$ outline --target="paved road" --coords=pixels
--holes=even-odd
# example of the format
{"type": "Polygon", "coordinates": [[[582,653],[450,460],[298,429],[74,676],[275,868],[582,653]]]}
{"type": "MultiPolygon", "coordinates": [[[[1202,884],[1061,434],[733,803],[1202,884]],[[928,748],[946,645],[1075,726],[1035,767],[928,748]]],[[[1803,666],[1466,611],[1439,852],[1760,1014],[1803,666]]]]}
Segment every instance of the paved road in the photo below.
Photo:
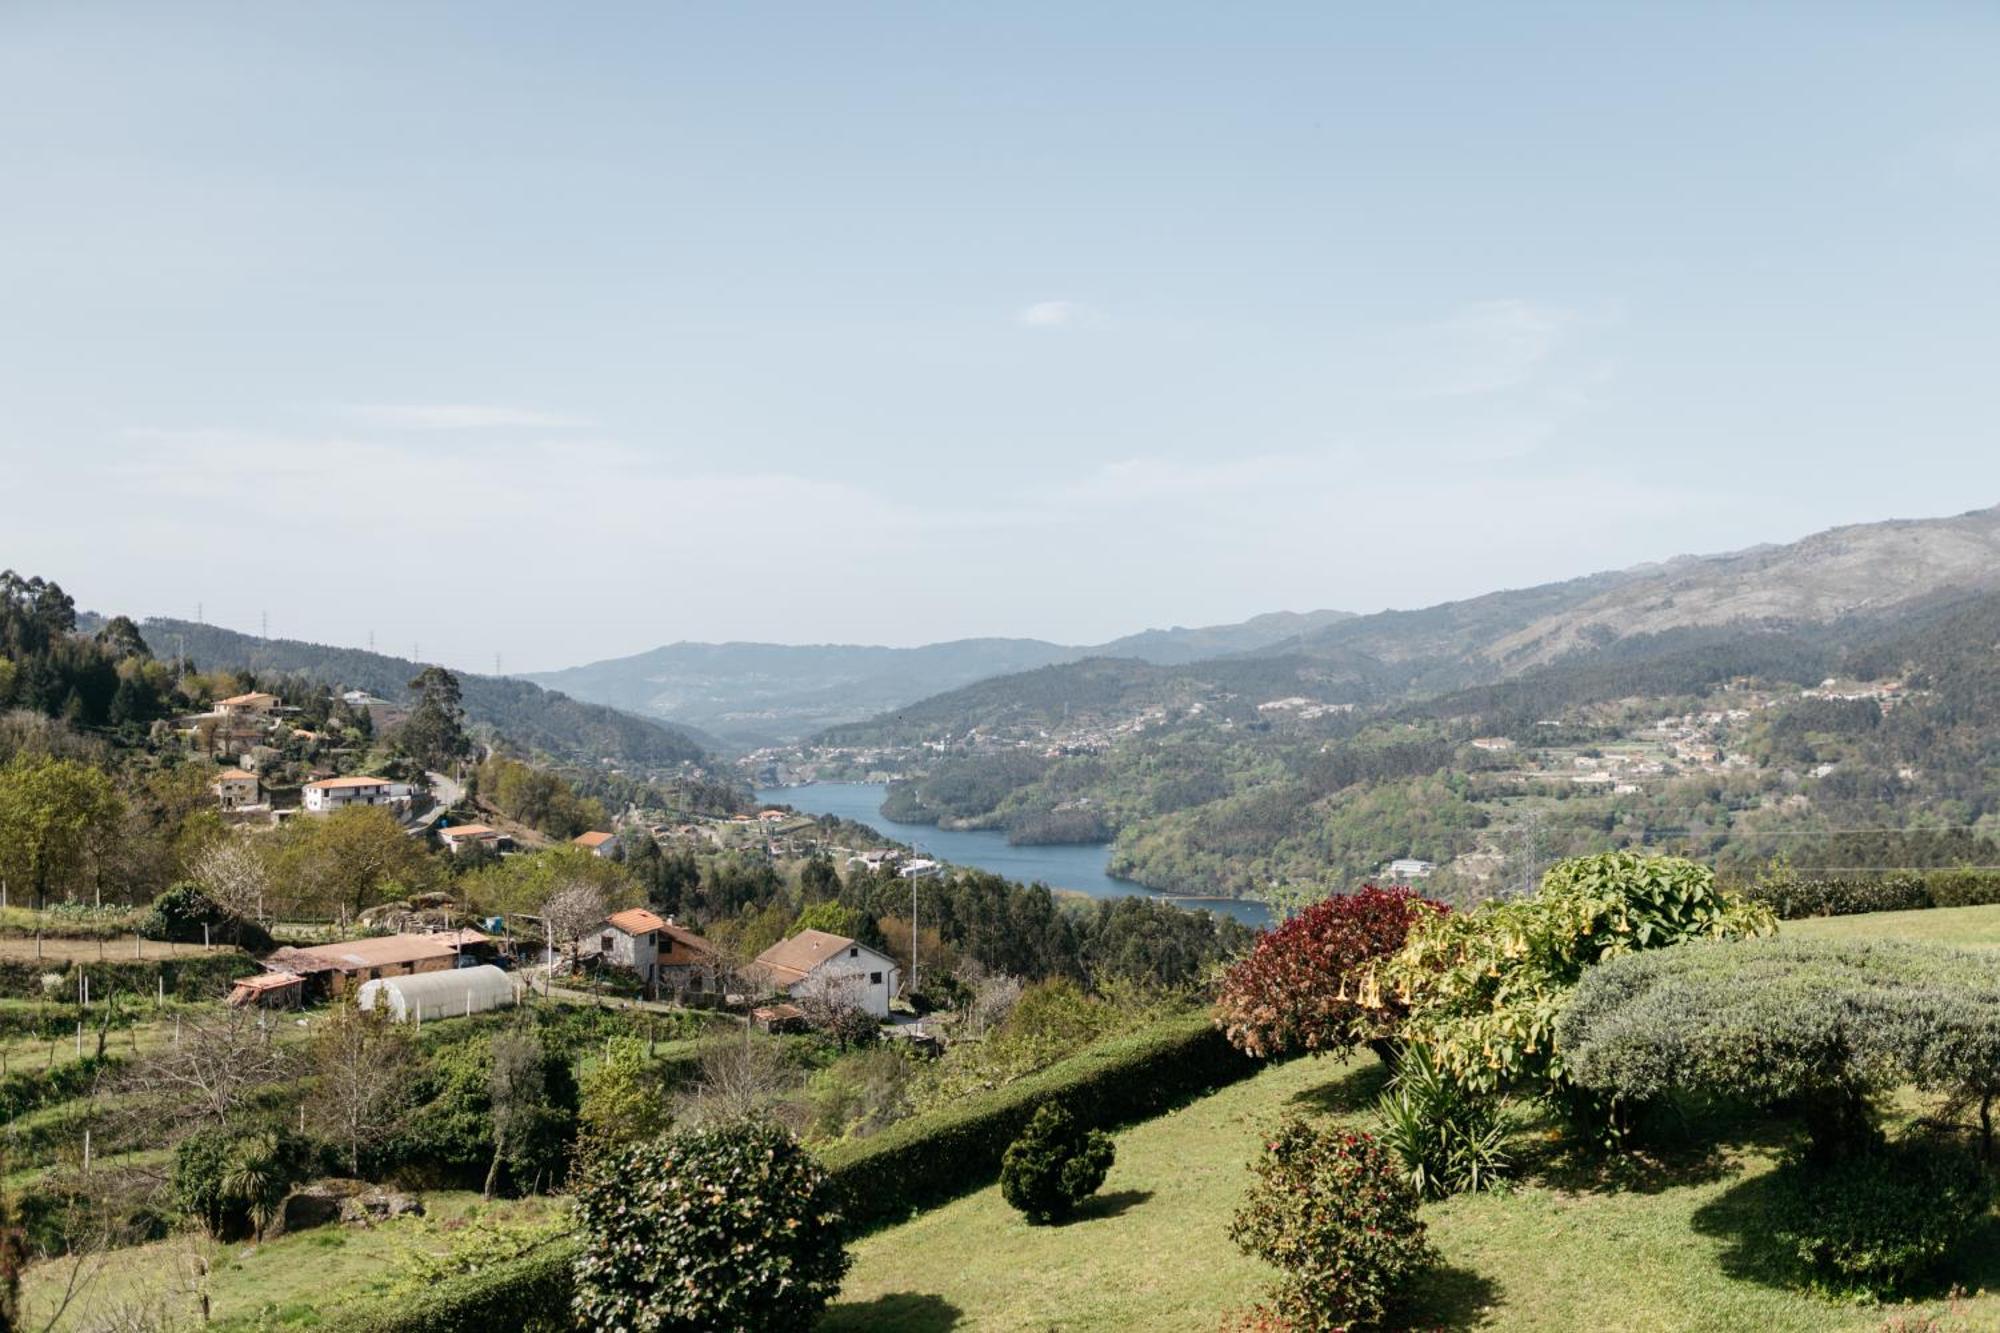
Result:
{"type": "Polygon", "coordinates": [[[445,774],[430,770],[426,775],[430,780],[436,804],[409,827],[413,833],[427,830],[448,810],[464,799],[465,793],[464,787],[445,774]]]}

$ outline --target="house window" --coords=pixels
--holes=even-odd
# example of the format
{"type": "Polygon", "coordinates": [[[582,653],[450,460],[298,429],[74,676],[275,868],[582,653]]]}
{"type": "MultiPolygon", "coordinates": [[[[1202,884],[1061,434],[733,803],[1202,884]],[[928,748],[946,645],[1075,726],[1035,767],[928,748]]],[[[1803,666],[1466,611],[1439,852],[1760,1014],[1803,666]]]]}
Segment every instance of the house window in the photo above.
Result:
{"type": "Polygon", "coordinates": [[[883,978],[883,974],[879,971],[870,973],[870,985],[878,985],[882,984],[883,978]]]}
{"type": "Polygon", "coordinates": [[[849,953],[850,958],[858,958],[858,947],[851,947],[849,953]]]}
{"type": "Polygon", "coordinates": [[[600,945],[600,953],[610,953],[613,946],[613,938],[610,933],[606,933],[601,936],[600,945]]]}

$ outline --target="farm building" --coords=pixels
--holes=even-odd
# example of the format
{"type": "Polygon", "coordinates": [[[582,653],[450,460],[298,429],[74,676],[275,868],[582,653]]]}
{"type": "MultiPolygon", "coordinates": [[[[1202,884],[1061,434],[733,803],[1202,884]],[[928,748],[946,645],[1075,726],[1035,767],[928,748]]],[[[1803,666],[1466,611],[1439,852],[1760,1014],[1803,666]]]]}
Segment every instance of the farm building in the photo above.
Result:
{"type": "Polygon", "coordinates": [[[513,980],[498,967],[483,965],[473,967],[381,978],[361,984],[356,1002],[364,1012],[382,1007],[393,1021],[420,1023],[444,1018],[468,1016],[514,1005],[516,998],[513,980]]]}

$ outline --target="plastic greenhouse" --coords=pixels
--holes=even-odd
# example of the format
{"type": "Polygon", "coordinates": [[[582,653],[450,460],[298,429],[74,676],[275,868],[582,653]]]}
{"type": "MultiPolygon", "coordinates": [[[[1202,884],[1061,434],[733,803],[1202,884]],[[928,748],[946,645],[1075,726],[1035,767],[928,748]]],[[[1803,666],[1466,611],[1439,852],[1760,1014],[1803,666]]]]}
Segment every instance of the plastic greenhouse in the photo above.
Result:
{"type": "Polygon", "coordinates": [[[514,1005],[516,998],[514,980],[497,966],[483,965],[474,967],[435,971],[370,980],[359,988],[357,1003],[364,1012],[382,1007],[393,1021],[422,1023],[443,1018],[460,1017],[514,1005]]]}

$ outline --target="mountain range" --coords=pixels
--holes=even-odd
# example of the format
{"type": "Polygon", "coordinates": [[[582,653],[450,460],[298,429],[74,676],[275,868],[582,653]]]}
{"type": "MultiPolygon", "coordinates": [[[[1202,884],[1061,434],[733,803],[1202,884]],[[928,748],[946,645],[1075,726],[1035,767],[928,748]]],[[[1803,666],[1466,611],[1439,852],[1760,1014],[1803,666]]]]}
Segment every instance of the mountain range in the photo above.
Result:
{"type": "Polygon", "coordinates": [[[1305,613],[1277,612],[1232,625],[1148,630],[1098,646],[1073,646],[1022,638],[967,639],[906,648],[858,645],[787,645],[764,643],[674,643],[636,655],[520,677],[575,697],[703,729],[746,748],[801,739],[834,725],[864,719],[920,699],[998,676],[1093,658],[1132,658],[1164,666],[1271,648],[1301,639],[1351,617],[1349,612],[1324,610],[1305,613]]]}
{"type": "Polygon", "coordinates": [[[1096,646],[1065,646],[1034,639],[971,639],[912,648],[676,643],[641,654],[525,677],[583,699],[700,727],[742,747],[790,742],[839,726],[843,739],[1000,713],[1114,700],[1110,708],[1141,707],[1180,681],[1250,681],[1330,700],[1358,702],[1432,694],[1505,680],[1552,664],[1588,659],[1619,643],[1628,657],[1656,643],[1681,648],[1753,632],[1873,621],[1957,595],[2000,589],[2000,506],[1948,517],[1842,526],[1792,542],[1709,556],[1691,556],[1415,609],[1357,615],[1335,611],[1268,614],[1234,625],[1150,630],[1096,646]]]}

